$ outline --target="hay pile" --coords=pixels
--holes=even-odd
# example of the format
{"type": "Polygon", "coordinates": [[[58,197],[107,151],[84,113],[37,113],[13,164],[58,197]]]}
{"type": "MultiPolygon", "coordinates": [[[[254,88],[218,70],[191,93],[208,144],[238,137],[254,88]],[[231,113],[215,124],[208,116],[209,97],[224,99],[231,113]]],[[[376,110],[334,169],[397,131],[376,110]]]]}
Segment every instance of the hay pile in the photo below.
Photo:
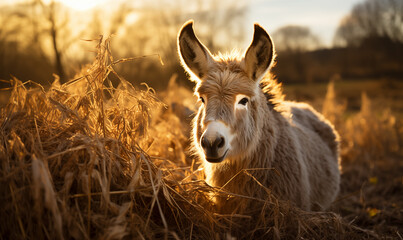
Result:
{"type": "MultiPolygon", "coordinates": [[[[139,91],[113,71],[115,64],[126,60],[114,61],[110,52],[109,40],[99,41],[97,58],[94,63],[83,72],[81,77],[61,85],[56,80],[48,90],[36,84],[29,88],[17,79],[12,80],[13,89],[8,105],[1,111],[0,126],[0,190],[1,194],[0,215],[0,236],[7,239],[154,239],[162,238],[189,239],[259,238],[288,239],[302,238],[315,239],[359,239],[375,235],[346,223],[338,215],[331,213],[312,213],[304,212],[270,196],[266,199],[250,199],[245,196],[235,196],[207,186],[196,163],[184,154],[187,142],[181,129],[181,121],[156,98],[152,90],[139,91]],[[213,194],[223,197],[239,198],[241,203],[251,207],[247,211],[238,213],[218,213],[210,199],[213,194]],[[113,87],[109,80],[110,73],[119,78],[119,87],[113,87]]],[[[253,171],[245,171],[241,174],[252,175],[253,171]]]]}

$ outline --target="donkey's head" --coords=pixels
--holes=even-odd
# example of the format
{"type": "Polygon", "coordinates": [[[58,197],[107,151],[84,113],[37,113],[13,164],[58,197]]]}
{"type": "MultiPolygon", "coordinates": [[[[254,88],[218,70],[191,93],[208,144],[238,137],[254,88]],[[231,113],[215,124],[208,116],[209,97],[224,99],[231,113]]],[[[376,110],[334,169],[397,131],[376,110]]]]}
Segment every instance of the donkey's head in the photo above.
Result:
{"type": "Polygon", "coordinates": [[[193,21],[188,21],[181,29],[178,36],[178,46],[181,62],[187,72],[191,75],[191,79],[196,82],[195,94],[199,97],[201,105],[194,121],[193,135],[195,147],[203,158],[211,163],[217,163],[227,160],[235,160],[245,156],[256,148],[260,137],[264,120],[261,113],[262,109],[265,111],[267,107],[265,98],[259,86],[260,81],[268,70],[272,62],[274,54],[273,44],[267,32],[259,25],[255,24],[253,41],[243,56],[233,56],[225,55],[213,56],[209,51],[198,39],[193,30],[193,21]]]}

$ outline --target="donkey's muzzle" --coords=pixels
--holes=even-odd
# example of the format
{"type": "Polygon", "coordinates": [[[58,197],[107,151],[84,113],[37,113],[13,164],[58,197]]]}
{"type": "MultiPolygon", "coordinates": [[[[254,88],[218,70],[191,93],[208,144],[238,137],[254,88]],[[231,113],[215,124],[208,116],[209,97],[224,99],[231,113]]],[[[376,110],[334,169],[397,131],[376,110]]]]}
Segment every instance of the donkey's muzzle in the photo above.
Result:
{"type": "Polygon", "coordinates": [[[203,148],[206,158],[207,161],[213,163],[218,163],[222,161],[225,157],[227,150],[224,154],[220,155],[219,153],[222,152],[222,149],[225,145],[225,138],[221,136],[218,136],[214,138],[208,138],[204,136],[201,139],[201,147],[203,148]]]}

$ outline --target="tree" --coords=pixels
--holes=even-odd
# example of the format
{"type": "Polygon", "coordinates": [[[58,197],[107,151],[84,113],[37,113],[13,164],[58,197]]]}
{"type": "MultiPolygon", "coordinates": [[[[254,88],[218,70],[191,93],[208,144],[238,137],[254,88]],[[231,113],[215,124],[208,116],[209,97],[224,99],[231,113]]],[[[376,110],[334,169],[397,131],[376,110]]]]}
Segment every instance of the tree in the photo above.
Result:
{"type": "Polygon", "coordinates": [[[51,38],[54,55],[54,59],[56,70],[61,80],[65,80],[65,71],[64,66],[62,62],[62,53],[59,40],[60,36],[60,32],[67,26],[68,20],[67,16],[62,17],[63,14],[59,11],[58,7],[54,0],[52,0],[49,4],[45,4],[43,1],[39,0],[38,1],[41,6],[43,11],[49,24],[48,32],[51,38]]]}
{"type": "Polygon", "coordinates": [[[396,42],[403,43],[403,0],[366,0],[365,2],[356,4],[351,11],[341,22],[336,32],[334,41],[336,46],[357,46],[367,39],[371,38],[386,39],[396,42]]]}
{"type": "Polygon", "coordinates": [[[0,30],[0,79],[10,79],[11,75],[23,80],[33,80],[38,82],[45,83],[52,77],[53,67],[44,49],[45,45],[41,43],[43,33],[42,28],[42,14],[39,6],[32,1],[10,5],[6,5],[0,9],[0,24],[2,27],[0,30]]]}
{"type": "Polygon", "coordinates": [[[37,52],[43,59],[48,57],[44,55],[49,55],[53,59],[54,65],[54,69],[61,79],[65,79],[66,75],[65,67],[63,63],[63,54],[67,47],[72,43],[68,24],[69,22],[67,10],[59,3],[54,0],[47,2],[43,0],[30,0],[16,4],[12,9],[8,10],[14,15],[18,14],[22,18],[14,21],[25,27],[19,28],[15,28],[16,34],[21,37],[18,41],[19,45],[37,52]],[[47,39],[51,42],[50,46],[52,51],[48,52],[48,48],[47,39]]]}
{"type": "Polygon", "coordinates": [[[303,52],[317,48],[321,45],[318,37],[312,33],[308,27],[292,25],[288,25],[280,28],[276,30],[273,34],[273,38],[276,45],[276,50],[280,52],[287,52],[292,53],[303,52]]]}
{"type": "Polygon", "coordinates": [[[279,61],[275,71],[279,78],[285,81],[292,81],[296,82],[301,81],[305,81],[309,83],[313,81],[312,61],[306,52],[310,50],[317,49],[320,45],[320,41],[318,37],[312,33],[308,27],[292,25],[288,25],[280,28],[273,33],[273,37],[277,52],[279,61]]]}

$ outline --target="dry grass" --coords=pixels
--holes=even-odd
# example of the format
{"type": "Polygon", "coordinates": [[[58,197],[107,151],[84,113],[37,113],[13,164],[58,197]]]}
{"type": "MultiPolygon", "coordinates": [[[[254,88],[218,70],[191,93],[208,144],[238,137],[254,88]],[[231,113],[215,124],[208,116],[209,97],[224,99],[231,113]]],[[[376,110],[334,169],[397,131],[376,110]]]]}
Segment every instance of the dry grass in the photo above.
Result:
{"type": "Polygon", "coordinates": [[[323,108],[323,112],[335,125],[341,135],[342,175],[341,192],[338,199],[333,206],[333,211],[337,212],[342,215],[345,220],[373,231],[383,238],[402,239],[403,219],[403,163],[402,159],[403,153],[402,145],[403,129],[403,121],[395,116],[388,107],[388,103],[384,102],[383,109],[374,108],[371,101],[365,92],[361,94],[361,108],[359,112],[347,118],[344,115],[347,106],[345,100],[341,103],[337,99],[333,81],[329,85],[323,108]]]}
{"type": "MultiPolygon", "coordinates": [[[[78,78],[61,85],[56,80],[48,91],[37,84],[29,87],[16,79],[12,80],[13,90],[7,106],[1,110],[0,127],[1,147],[0,186],[1,195],[0,214],[0,239],[168,239],[228,239],[232,238],[293,239],[352,239],[375,238],[383,235],[356,225],[348,216],[344,219],[338,214],[330,212],[313,213],[301,211],[288,203],[279,201],[269,194],[267,199],[251,199],[246,196],[237,196],[206,186],[197,162],[185,154],[187,144],[186,129],[189,119],[180,115],[184,111],[191,111],[190,106],[184,106],[182,99],[185,95],[176,94],[178,101],[166,92],[167,106],[157,99],[153,90],[140,91],[119,76],[114,70],[115,65],[126,60],[114,61],[110,52],[109,39],[99,42],[97,57],[93,64],[82,71],[78,78]],[[248,207],[246,211],[228,214],[220,213],[209,199],[215,195],[221,197],[238,198],[240,203],[248,207]],[[120,85],[114,88],[108,79],[110,73],[120,78],[120,85]]],[[[347,149],[344,155],[356,157],[369,146],[360,145],[353,133],[349,138],[355,145],[347,149]]],[[[379,128],[379,134],[394,125],[389,115],[386,123],[379,128]]],[[[359,129],[354,125],[362,120],[352,120],[350,128],[359,129]]],[[[396,232],[377,232],[395,237],[396,232]]],[[[253,170],[247,170],[239,174],[253,175],[253,170]]],[[[171,88],[179,89],[172,79],[171,88]]],[[[344,213],[336,203],[335,210],[344,213]]],[[[357,119],[366,118],[358,115],[357,119]]],[[[330,102],[335,98],[328,97],[330,102]]]]}

